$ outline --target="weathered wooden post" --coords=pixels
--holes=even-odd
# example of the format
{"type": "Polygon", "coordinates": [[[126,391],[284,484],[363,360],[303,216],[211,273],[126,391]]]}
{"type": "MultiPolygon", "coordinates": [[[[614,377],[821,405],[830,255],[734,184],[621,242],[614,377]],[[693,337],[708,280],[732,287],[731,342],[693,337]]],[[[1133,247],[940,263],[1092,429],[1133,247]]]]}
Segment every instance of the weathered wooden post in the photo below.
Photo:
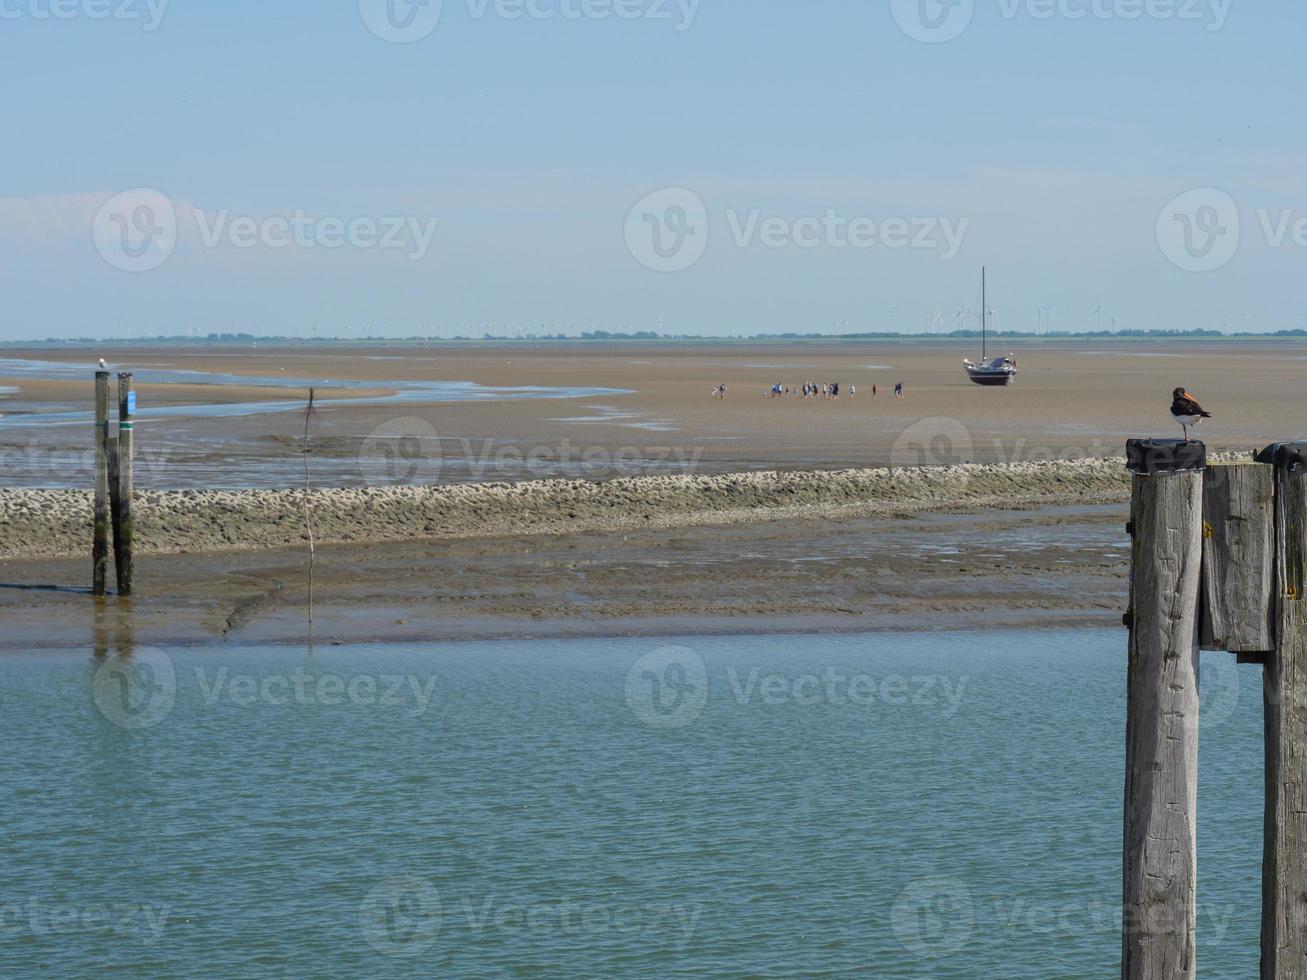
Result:
{"type": "Polygon", "coordinates": [[[1274,462],[1276,483],[1276,643],[1267,658],[1264,676],[1266,761],[1262,915],[1262,979],[1267,980],[1302,980],[1307,977],[1307,611],[1303,599],[1307,553],[1307,442],[1275,445],[1258,458],[1274,462]]]}
{"type": "Polygon", "coordinates": [[[1206,454],[1200,442],[1133,440],[1127,446],[1128,467],[1132,474],[1131,530],[1133,534],[1129,613],[1129,650],[1123,867],[1122,980],[1171,980],[1196,977],[1196,831],[1199,718],[1199,632],[1198,605],[1202,548],[1202,494],[1206,454]]]}
{"type": "Polygon", "coordinates": [[[1275,478],[1273,466],[1247,462],[1241,463],[1209,464],[1204,472],[1203,527],[1204,531],[1201,644],[1203,650],[1233,652],[1244,662],[1264,662],[1265,652],[1274,649],[1274,613],[1272,597],[1275,548],[1275,478]]]}
{"type": "Polygon", "coordinates": [[[95,458],[95,488],[93,526],[93,595],[104,596],[106,590],[107,562],[109,547],[109,468],[108,451],[109,436],[108,421],[109,391],[109,371],[97,371],[96,376],[95,403],[96,407],[95,458]]]}
{"type": "Polygon", "coordinates": [[[113,524],[116,578],[119,596],[131,596],[133,587],[133,525],[132,508],[134,487],[132,466],[135,404],[134,382],[132,373],[120,373],[118,380],[118,431],[115,461],[113,524]]]}

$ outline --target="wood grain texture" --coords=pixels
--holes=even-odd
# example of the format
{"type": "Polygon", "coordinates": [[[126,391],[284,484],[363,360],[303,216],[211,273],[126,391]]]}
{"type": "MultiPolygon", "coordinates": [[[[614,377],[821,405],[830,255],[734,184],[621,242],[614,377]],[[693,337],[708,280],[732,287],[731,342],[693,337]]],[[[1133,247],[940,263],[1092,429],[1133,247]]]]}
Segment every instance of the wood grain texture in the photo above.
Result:
{"type": "Polygon", "coordinates": [[[1240,463],[1209,466],[1204,473],[1203,504],[1203,549],[1201,649],[1248,653],[1266,652],[1274,648],[1275,470],[1270,464],[1240,463]]]}
{"type": "Polygon", "coordinates": [[[1307,611],[1303,603],[1304,557],[1307,552],[1307,474],[1277,466],[1277,648],[1268,658],[1264,676],[1266,766],[1262,922],[1262,977],[1277,980],[1307,980],[1307,611]]]}
{"type": "Polygon", "coordinates": [[[1125,805],[1122,975],[1125,980],[1154,980],[1196,977],[1196,829],[1199,702],[1198,693],[1199,628],[1198,613],[1202,548],[1202,472],[1132,477],[1132,518],[1135,527],[1131,581],[1132,623],[1129,644],[1125,805]]]}
{"type": "Polygon", "coordinates": [[[92,591],[95,596],[105,596],[106,586],[110,520],[108,443],[109,374],[105,370],[96,373],[95,386],[95,410],[96,414],[95,447],[96,457],[92,556],[93,568],[93,580],[92,591]]]}
{"type": "Polygon", "coordinates": [[[120,373],[118,379],[119,428],[117,437],[116,470],[113,476],[112,517],[117,591],[120,596],[130,596],[133,591],[134,562],[133,555],[134,528],[133,515],[134,485],[133,474],[134,440],[134,418],[128,406],[134,390],[134,382],[132,373],[120,373]]]}

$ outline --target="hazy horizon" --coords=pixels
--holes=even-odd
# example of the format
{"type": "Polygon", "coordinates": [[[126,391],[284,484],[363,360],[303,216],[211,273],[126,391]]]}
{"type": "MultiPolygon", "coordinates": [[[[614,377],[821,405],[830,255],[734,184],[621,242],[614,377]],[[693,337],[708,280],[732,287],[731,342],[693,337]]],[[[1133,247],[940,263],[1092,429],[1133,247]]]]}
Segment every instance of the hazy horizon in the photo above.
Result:
{"type": "Polygon", "coordinates": [[[0,340],[230,333],[429,336],[598,331],[728,336],[781,333],[946,332],[974,323],[985,264],[995,330],[1198,329],[1275,332],[1307,326],[1294,290],[1307,249],[1296,48],[1307,14],[1300,6],[1209,0],[834,0],[817,11],[730,0],[356,0],[328,7],[233,0],[218,9],[147,0],[17,0],[1,13],[0,49],[15,90],[7,180],[0,192],[0,255],[6,302],[0,340]]]}

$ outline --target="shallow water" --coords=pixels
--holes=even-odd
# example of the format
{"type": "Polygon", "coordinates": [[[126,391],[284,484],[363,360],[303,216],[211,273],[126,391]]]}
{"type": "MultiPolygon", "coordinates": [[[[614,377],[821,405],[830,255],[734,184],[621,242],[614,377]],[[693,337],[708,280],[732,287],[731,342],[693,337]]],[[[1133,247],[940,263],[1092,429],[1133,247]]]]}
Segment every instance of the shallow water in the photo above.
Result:
{"type": "MultiPolygon", "coordinates": [[[[181,384],[279,388],[296,387],[335,391],[393,389],[393,394],[350,398],[350,406],[369,406],[405,403],[440,403],[491,400],[545,399],[549,400],[615,396],[630,393],[623,389],[592,387],[558,387],[536,386],[492,387],[466,381],[365,381],[346,379],[310,379],[181,370],[135,370],[134,379],[141,384],[181,384]]],[[[137,412],[140,418],[224,418],[301,411],[303,403],[282,400],[265,402],[253,401],[216,404],[143,406],[137,412]]],[[[95,366],[36,360],[0,358],[0,375],[47,380],[94,378],[95,366]]],[[[26,412],[0,419],[0,428],[17,429],[35,425],[72,424],[94,419],[93,411],[65,411],[26,412]]]]}
{"type": "MultiPolygon", "coordinates": [[[[260,432],[239,433],[217,420],[304,412],[304,401],[279,400],[170,405],[153,405],[141,398],[136,415],[139,434],[135,454],[135,485],[140,489],[204,489],[286,488],[302,484],[304,460],[297,446],[269,445],[260,432]],[[156,430],[151,423],[169,422],[156,430]]],[[[441,437],[421,419],[395,418],[366,438],[360,433],[347,443],[316,443],[310,476],[321,485],[350,487],[376,484],[375,475],[401,447],[403,436],[415,436],[428,476],[411,482],[475,482],[487,479],[518,479],[539,475],[587,478],[585,460],[562,461],[545,474],[524,473],[521,453],[497,460],[494,446],[482,444],[480,457],[465,450],[456,437],[441,437]]],[[[137,383],[317,389],[320,393],[387,390],[392,393],[331,398],[319,401],[319,413],[344,415],[360,407],[391,406],[421,415],[423,406],[459,402],[539,400],[553,402],[619,397],[629,390],[603,387],[487,386],[465,381],[310,379],[193,371],[142,369],[134,374],[137,383]]],[[[18,389],[0,387],[0,488],[84,489],[94,485],[94,412],[7,397],[18,389]]],[[[0,376],[39,379],[91,379],[96,365],[0,357],[0,376]]],[[[600,420],[636,430],[666,432],[675,427],[668,421],[604,405],[600,420]]],[[[676,471],[686,468],[673,461],[634,458],[629,465],[637,471],[676,471]]]]}
{"type": "MultiPolygon", "coordinates": [[[[1120,632],[1096,632],[573,641],[305,649],[135,650],[132,661],[53,652],[7,657],[0,669],[0,813],[0,975],[607,976],[1105,977],[1118,971],[1125,637],[1120,632]]],[[[1200,857],[1199,975],[1252,976],[1256,971],[1261,810],[1261,712],[1258,670],[1205,654],[1200,857]]]]}

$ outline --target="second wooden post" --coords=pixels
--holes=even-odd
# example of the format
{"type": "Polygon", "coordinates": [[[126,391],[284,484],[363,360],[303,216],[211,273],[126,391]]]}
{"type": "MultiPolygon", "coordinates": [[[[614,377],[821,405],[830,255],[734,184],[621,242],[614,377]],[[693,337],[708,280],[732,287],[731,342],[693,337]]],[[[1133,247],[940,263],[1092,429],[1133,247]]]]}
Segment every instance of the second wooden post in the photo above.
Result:
{"type": "Polygon", "coordinates": [[[133,455],[135,400],[133,374],[120,372],[118,380],[118,428],[114,492],[114,537],[116,577],[119,596],[131,596],[133,587],[133,495],[134,489],[132,461],[133,455]]]}
{"type": "Polygon", "coordinates": [[[1274,461],[1276,481],[1276,649],[1267,658],[1265,673],[1265,751],[1266,755],[1261,977],[1265,980],[1304,980],[1307,976],[1307,605],[1304,601],[1307,570],[1307,443],[1292,443],[1272,447],[1263,457],[1274,461]]]}
{"type": "Polygon", "coordinates": [[[95,443],[95,480],[93,512],[93,582],[92,591],[94,596],[104,596],[106,591],[107,565],[109,549],[110,517],[109,488],[109,371],[97,371],[95,378],[95,410],[96,420],[95,443]]]}
{"type": "Polygon", "coordinates": [[[1126,980],[1196,978],[1196,829],[1199,722],[1199,596],[1202,553],[1202,497],[1205,448],[1197,442],[1135,440],[1128,444],[1128,464],[1132,474],[1131,528],[1133,533],[1127,702],[1122,977],[1126,980]]]}

